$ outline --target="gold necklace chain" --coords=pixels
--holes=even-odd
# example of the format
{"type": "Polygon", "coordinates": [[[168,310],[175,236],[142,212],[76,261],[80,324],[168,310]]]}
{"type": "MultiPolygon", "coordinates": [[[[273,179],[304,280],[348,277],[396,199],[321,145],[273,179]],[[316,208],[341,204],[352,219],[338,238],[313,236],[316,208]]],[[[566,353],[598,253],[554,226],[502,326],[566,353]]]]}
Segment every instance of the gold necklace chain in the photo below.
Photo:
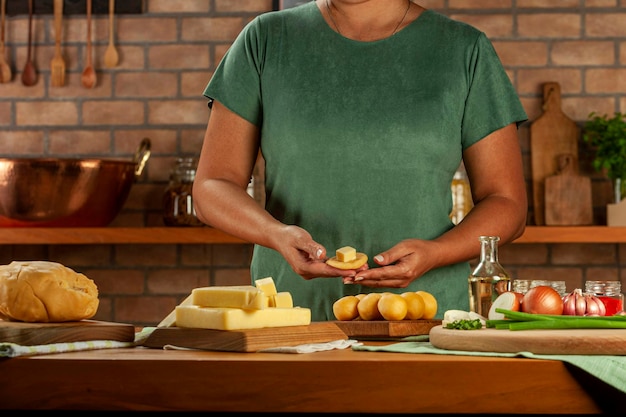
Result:
{"type": "MultiPolygon", "coordinates": [[[[410,9],[411,4],[411,0],[407,0],[407,7],[402,18],[396,26],[390,36],[393,36],[398,30],[406,18],[410,9]]],[[[333,17],[333,15],[330,8],[329,1],[330,0],[325,0],[325,3],[328,14],[331,21],[336,30],[339,34],[343,36],[338,26],[333,17]]]]}

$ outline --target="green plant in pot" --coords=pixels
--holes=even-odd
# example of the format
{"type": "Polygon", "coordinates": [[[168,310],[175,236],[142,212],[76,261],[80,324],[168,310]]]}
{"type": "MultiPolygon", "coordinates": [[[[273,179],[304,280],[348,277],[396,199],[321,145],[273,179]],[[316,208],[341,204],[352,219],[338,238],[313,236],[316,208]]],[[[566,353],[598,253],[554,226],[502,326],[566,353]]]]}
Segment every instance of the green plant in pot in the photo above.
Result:
{"type": "Polygon", "coordinates": [[[614,201],[616,204],[621,202],[626,193],[626,114],[616,112],[612,118],[606,115],[601,116],[592,111],[588,117],[583,129],[583,140],[589,144],[595,149],[596,153],[593,163],[593,167],[598,171],[604,171],[613,184],[614,188],[614,201]]]}

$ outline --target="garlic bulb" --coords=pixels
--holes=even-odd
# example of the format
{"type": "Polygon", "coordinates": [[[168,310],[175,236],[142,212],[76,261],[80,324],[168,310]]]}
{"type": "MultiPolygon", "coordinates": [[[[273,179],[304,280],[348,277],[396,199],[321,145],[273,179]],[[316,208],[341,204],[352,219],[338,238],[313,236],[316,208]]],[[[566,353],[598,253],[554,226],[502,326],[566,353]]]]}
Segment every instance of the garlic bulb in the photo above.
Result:
{"type": "Polygon", "coordinates": [[[578,288],[563,297],[563,315],[590,316],[604,316],[606,313],[606,309],[603,302],[599,298],[592,294],[588,293],[583,293],[581,289],[578,288]]]}

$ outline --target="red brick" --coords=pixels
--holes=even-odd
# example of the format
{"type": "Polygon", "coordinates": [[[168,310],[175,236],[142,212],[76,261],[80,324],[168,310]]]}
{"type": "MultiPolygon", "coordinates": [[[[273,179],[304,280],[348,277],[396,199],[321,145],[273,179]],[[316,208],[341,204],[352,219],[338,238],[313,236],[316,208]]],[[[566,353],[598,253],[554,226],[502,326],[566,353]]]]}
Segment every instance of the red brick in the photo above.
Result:
{"type": "Polygon", "coordinates": [[[251,285],[252,281],[250,276],[250,272],[248,268],[239,268],[237,269],[219,269],[215,270],[214,274],[214,278],[213,285],[221,286],[238,285],[251,285]]]}
{"type": "Polygon", "coordinates": [[[128,269],[87,269],[82,272],[95,282],[98,288],[100,297],[118,295],[140,295],[144,293],[146,286],[144,272],[140,270],[128,269]]]}
{"type": "Polygon", "coordinates": [[[114,298],[114,307],[115,309],[114,318],[116,322],[128,323],[138,325],[156,325],[172,311],[179,302],[177,297],[169,296],[135,296],[131,297],[118,297],[114,298]]]}
{"type": "Polygon", "coordinates": [[[618,69],[607,68],[605,69],[590,69],[586,71],[586,88],[589,93],[614,93],[618,91],[626,91],[626,68],[618,69]]]}
{"type": "Polygon", "coordinates": [[[16,102],[16,124],[19,126],[35,126],[50,125],[54,126],[65,125],[76,125],[78,122],[78,113],[77,104],[72,102],[62,102],[42,101],[38,102],[31,101],[27,102],[16,102]]]}
{"type": "Polygon", "coordinates": [[[456,14],[449,16],[452,18],[469,24],[484,32],[490,39],[499,38],[511,38],[513,33],[513,16],[509,13],[504,14],[488,14],[484,15],[464,14],[456,14]]]}
{"type": "Polygon", "coordinates": [[[546,13],[544,14],[524,14],[518,15],[518,33],[521,37],[536,38],[578,38],[580,34],[582,18],[579,14],[569,13],[546,13]]]}
{"type": "Polygon", "coordinates": [[[172,266],[176,264],[176,256],[175,245],[139,245],[130,244],[126,245],[120,245],[116,247],[115,256],[115,263],[119,265],[128,266],[172,266]]]}
{"type": "Polygon", "coordinates": [[[147,286],[148,292],[152,294],[174,294],[189,295],[194,288],[209,286],[210,282],[209,272],[205,269],[178,269],[172,269],[152,271],[148,273],[147,286]]]}
{"type": "Polygon", "coordinates": [[[585,34],[591,37],[625,37],[626,35],[626,15],[626,11],[621,12],[599,13],[590,13],[585,15],[585,34]]]}
{"type": "Polygon", "coordinates": [[[551,260],[554,265],[599,265],[614,264],[616,261],[616,245],[612,244],[552,244],[551,260]]]}
{"type": "Polygon", "coordinates": [[[557,65],[568,66],[590,66],[611,65],[615,63],[615,55],[613,42],[605,41],[566,41],[564,42],[556,42],[552,44],[551,58],[552,62],[557,65]]]}
{"type": "Polygon", "coordinates": [[[140,125],[144,123],[144,104],[139,101],[85,101],[82,105],[82,111],[84,124],[89,125],[109,125],[113,124],[122,125],[140,125]]]}

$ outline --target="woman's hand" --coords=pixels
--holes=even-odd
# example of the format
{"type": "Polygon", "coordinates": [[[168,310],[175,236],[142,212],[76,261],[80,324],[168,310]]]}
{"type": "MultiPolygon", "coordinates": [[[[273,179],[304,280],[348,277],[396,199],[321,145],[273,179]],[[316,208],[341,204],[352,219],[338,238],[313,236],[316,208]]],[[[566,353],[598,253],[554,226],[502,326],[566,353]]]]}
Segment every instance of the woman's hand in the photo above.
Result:
{"type": "Polygon", "coordinates": [[[276,249],[285,259],[295,272],[307,280],[320,277],[354,277],[357,272],[365,270],[369,267],[367,264],[356,270],[344,270],[332,267],[325,263],[328,257],[326,250],[322,245],[314,241],[309,233],[304,229],[297,226],[289,225],[283,228],[277,241],[276,249]]]}
{"type": "Polygon", "coordinates": [[[437,266],[436,260],[439,246],[436,242],[416,239],[408,239],[400,242],[388,250],[377,255],[373,259],[381,267],[360,271],[353,276],[348,276],[344,277],[344,284],[350,284],[357,283],[364,286],[375,287],[405,288],[414,280],[418,278],[431,269],[437,266]]]}

